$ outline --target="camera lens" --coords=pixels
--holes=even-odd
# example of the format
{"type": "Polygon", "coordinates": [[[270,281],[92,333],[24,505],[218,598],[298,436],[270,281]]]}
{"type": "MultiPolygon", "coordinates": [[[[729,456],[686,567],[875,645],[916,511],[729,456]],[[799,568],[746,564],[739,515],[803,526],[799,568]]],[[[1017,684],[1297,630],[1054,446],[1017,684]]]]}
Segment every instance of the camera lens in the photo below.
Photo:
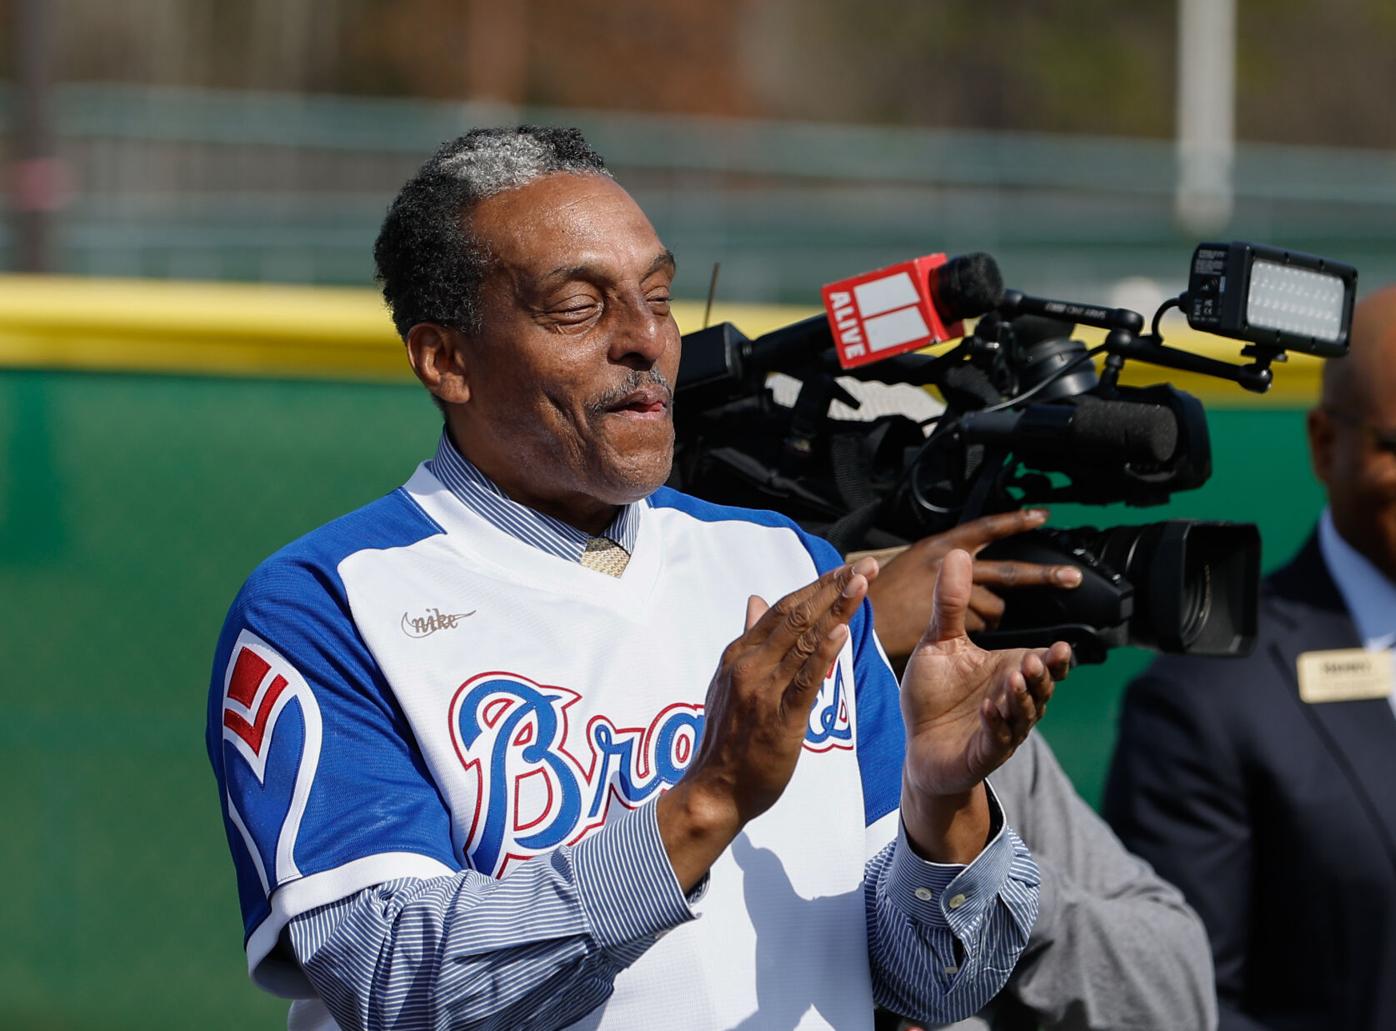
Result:
{"type": "Polygon", "coordinates": [[[1196,642],[1203,630],[1212,610],[1212,567],[1203,560],[1197,548],[1189,553],[1183,579],[1180,612],[1182,618],[1178,633],[1185,650],[1196,642]]]}
{"type": "Polygon", "coordinates": [[[1128,628],[1129,643],[1168,652],[1214,655],[1233,655],[1247,652],[1254,640],[1259,571],[1259,536],[1255,526],[1214,522],[1171,521],[1144,525],[1117,527],[1097,532],[1093,549],[1107,566],[1122,574],[1134,588],[1134,609],[1128,628]]]}
{"type": "Polygon", "coordinates": [[[1081,662],[1101,662],[1108,650],[1125,644],[1173,653],[1226,656],[1249,654],[1256,635],[1260,554],[1259,532],[1254,525],[1217,522],[1174,521],[1108,528],[1040,529],[992,544],[981,553],[982,558],[1050,564],[1068,562],[1081,567],[1085,579],[1076,591],[1029,587],[1010,592],[1000,627],[977,635],[992,647],[1041,646],[1057,639],[1069,640],[1081,662]]]}
{"type": "Polygon", "coordinates": [[[1212,566],[1202,556],[1202,551],[1195,548],[1188,555],[1188,567],[1184,573],[1181,636],[1185,647],[1196,643],[1212,612],[1212,566]]]}

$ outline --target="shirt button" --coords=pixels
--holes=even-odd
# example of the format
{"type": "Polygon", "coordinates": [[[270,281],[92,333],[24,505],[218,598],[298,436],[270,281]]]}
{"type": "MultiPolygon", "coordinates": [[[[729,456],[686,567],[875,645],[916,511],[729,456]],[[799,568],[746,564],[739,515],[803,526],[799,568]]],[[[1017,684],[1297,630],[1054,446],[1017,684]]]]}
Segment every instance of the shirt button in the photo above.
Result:
{"type": "Polygon", "coordinates": [[[966,902],[966,896],[962,894],[956,894],[948,900],[948,904],[951,909],[957,909],[966,902]]]}
{"type": "Polygon", "coordinates": [[[919,887],[915,889],[914,893],[917,898],[922,901],[931,901],[933,897],[933,892],[929,889],[925,887],[919,887]]]}

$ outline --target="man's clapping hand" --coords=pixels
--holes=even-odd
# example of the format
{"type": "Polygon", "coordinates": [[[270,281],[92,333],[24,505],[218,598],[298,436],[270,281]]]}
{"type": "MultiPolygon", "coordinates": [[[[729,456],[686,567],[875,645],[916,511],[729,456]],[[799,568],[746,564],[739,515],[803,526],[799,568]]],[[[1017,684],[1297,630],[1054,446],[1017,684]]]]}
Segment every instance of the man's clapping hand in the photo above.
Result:
{"type": "Polygon", "coordinates": [[[901,703],[907,738],[907,753],[903,774],[902,815],[912,842],[926,858],[944,862],[967,862],[983,848],[989,825],[987,805],[981,785],[984,778],[1009,758],[1044,712],[1056,682],[1066,677],[1071,658],[1070,646],[1058,641],[1049,648],[986,651],[970,641],[965,628],[973,581],[973,562],[967,551],[953,550],[943,558],[934,593],[932,621],[912,651],[902,682],[901,703]]]}
{"type": "Polygon", "coordinates": [[[659,801],[659,829],[680,884],[688,891],[747,823],[775,803],[793,775],[807,729],[809,713],[830,666],[848,638],[848,624],[864,600],[870,580],[877,575],[877,562],[867,558],[830,572],[771,606],[755,595],[748,600],[745,632],[725,649],[707,695],[703,735],[697,755],[679,783],[659,801]]]}
{"type": "MultiPolygon", "coordinates": [[[[703,735],[697,755],[679,783],[660,800],[657,813],[661,836],[680,884],[689,891],[748,822],[775,804],[787,786],[799,759],[811,709],[825,675],[848,638],[848,626],[878,574],[877,561],[865,558],[828,573],[769,607],[758,597],[749,599],[745,632],[725,649],[708,691],[703,735]]],[[[1007,759],[1041,716],[1056,680],[1066,676],[1070,649],[1060,642],[1049,649],[985,651],[967,639],[965,622],[972,586],[972,561],[965,551],[946,554],[934,593],[932,621],[913,650],[900,693],[908,745],[902,792],[903,817],[913,844],[926,858],[965,863],[984,847],[989,821],[981,781],[1007,759]]]]}

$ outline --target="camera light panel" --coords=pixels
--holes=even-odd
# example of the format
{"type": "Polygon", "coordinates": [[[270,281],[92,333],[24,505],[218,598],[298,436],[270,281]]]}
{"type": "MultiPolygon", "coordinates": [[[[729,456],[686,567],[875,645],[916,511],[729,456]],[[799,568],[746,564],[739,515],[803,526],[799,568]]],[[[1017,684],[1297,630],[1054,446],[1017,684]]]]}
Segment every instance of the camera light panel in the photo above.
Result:
{"type": "Polygon", "coordinates": [[[1309,269],[1258,259],[1252,263],[1245,321],[1256,327],[1309,337],[1336,344],[1346,337],[1343,325],[1345,283],[1340,277],[1309,269]]]}
{"type": "Polygon", "coordinates": [[[1288,350],[1332,358],[1346,353],[1358,272],[1352,266],[1320,257],[1247,242],[1201,243],[1194,253],[1188,289],[1179,300],[1192,328],[1253,343],[1277,350],[1288,350]]]}

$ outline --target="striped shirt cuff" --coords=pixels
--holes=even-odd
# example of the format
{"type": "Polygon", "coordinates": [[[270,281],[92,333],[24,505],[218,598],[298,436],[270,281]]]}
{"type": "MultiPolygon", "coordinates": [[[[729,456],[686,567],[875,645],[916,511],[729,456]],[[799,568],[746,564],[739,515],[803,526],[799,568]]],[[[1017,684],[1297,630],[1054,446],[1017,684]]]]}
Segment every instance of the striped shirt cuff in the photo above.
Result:
{"type": "Polygon", "coordinates": [[[670,929],[696,918],[678,883],[659,834],[655,805],[651,803],[604,825],[601,829],[571,848],[580,901],[598,943],[604,948],[616,948],[641,940],[649,942],[670,929]]]}
{"type": "Polygon", "coordinates": [[[999,829],[978,856],[968,865],[935,863],[919,857],[906,838],[905,827],[900,821],[892,861],[883,883],[884,896],[911,919],[925,926],[948,928],[962,941],[970,935],[1013,876],[1035,886],[1038,882],[1038,873],[1030,858],[1015,863],[1016,853],[1022,850],[1016,836],[1005,824],[1001,806],[991,785],[985,782],[992,825],[999,829]]]}

